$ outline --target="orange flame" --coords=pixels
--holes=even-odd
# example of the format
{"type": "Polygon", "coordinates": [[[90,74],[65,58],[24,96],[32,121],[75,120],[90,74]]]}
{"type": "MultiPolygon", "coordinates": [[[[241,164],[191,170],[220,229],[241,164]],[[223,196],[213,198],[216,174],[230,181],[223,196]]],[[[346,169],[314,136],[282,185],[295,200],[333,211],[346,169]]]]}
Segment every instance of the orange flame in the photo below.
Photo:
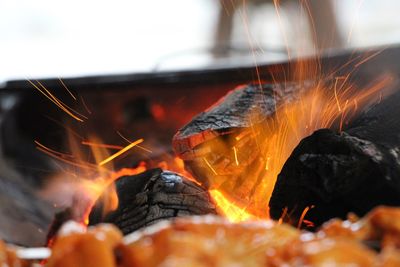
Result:
{"type": "Polygon", "coordinates": [[[146,167],[144,163],[135,168],[124,168],[114,172],[112,164],[107,164],[144,140],[140,139],[124,147],[106,144],[101,143],[99,139],[93,136],[87,139],[90,141],[76,141],[70,133],[69,135],[69,143],[70,153],[64,153],[56,151],[36,141],[37,149],[54,158],[75,168],[70,171],[65,170],[57,175],[58,179],[53,179],[55,182],[48,185],[49,188],[46,188],[43,193],[46,197],[46,191],[55,198],[54,195],[56,190],[51,187],[58,187],[64,184],[68,187],[74,188],[71,198],[72,203],[68,204],[73,207],[73,219],[87,225],[89,221],[89,215],[95,203],[100,197],[103,204],[103,214],[116,209],[118,206],[118,199],[113,182],[120,177],[127,175],[135,175],[145,171],[146,167]],[[82,145],[90,147],[91,155],[94,159],[90,162],[84,155],[82,145]],[[107,149],[121,149],[110,157],[107,149]]]}
{"type": "Polygon", "coordinates": [[[239,222],[253,219],[253,220],[257,218],[253,215],[247,212],[245,208],[241,208],[237,205],[235,201],[231,200],[223,194],[218,190],[209,190],[209,192],[211,196],[217,205],[217,209],[221,215],[223,215],[231,222],[239,222]]]}
{"type": "MultiPolygon", "coordinates": [[[[204,168],[209,170],[208,177],[210,192],[220,210],[233,221],[245,220],[249,218],[269,218],[268,207],[277,178],[284,164],[294,149],[303,138],[322,128],[330,128],[341,132],[352,119],[368,105],[381,101],[383,93],[390,94],[392,89],[388,86],[393,81],[390,75],[380,77],[365,88],[357,88],[355,84],[350,82],[350,74],[334,78],[332,84],[319,76],[313,67],[299,63],[294,69],[295,83],[301,87],[290,99],[279,104],[274,115],[264,119],[258,124],[250,123],[251,127],[238,134],[214,139],[203,146],[209,146],[210,155],[197,159],[203,162],[204,168]],[[316,81],[311,83],[301,77],[314,77],[316,81]],[[213,158],[223,158],[224,160],[213,160],[213,158]]],[[[258,121],[263,114],[259,114],[258,110],[253,110],[248,116],[249,122],[258,121]]],[[[366,62],[363,58],[361,62],[366,62]]]]}
{"type": "Polygon", "coordinates": [[[287,159],[293,150],[302,139],[317,130],[323,128],[329,128],[337,124],[338,131],[342,131],[343,128],[358,111],[359,106],[364,107],[370,102],[379,100],[381,90],[391,82],[391,77],[387,76],[380,79],[369,87],[362,90],[355,89],[352,84],[346,84],[346,80],[340,81],[336,80],[334,88],[330,88],[323,85],[322,82],[318,84],[310,90],[303,93],[298,97],[298,100],[283,104],[277,111],[273,119],[266,122],[258,126],[263,133],[256,138],[260,146],[261,154],[264,160],[266,173],[259,187],[257,196],[265,200],[259,202],[268,204],[278,175],[287,159]]]}

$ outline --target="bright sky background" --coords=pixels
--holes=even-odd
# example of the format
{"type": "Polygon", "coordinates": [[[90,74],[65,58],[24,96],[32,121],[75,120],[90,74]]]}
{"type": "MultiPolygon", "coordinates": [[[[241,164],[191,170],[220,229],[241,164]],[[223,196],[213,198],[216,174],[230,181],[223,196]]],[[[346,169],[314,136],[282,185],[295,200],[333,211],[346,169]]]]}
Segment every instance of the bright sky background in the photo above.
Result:
{"type": "MultiPolygon", "coordinates": [[[[6,80],[30,77],[67,77],[100,74],[125,73],[151,71],[158,65],[172,67],[188,68],[209,63],[211,58],[203,53],[202,57],[188,56],[211,46],[218,14],[217,0],[121,0],[117,1],[85,0],[0,0],[0,83],[6,80]]],[[[353,28],[353,34],[349,46],[365,46],[400,42],[400,0],[335,0],[341,32],[345,35],[353,28]]],[[[283,42],[273,11],[269,6],[253,16],[262,17],[262,24],[253,26],[258,32],[253,35],[255,41],[281,47],[283,42]]]]}

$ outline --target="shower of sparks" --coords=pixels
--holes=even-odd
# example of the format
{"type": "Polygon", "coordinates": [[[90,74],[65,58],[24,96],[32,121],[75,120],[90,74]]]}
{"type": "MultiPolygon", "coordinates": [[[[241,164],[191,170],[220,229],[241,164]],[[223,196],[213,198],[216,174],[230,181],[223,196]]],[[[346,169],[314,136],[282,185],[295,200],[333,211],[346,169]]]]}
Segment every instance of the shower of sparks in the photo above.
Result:
{"type": "MultiPolygon", "coordinates": [[[[300,140],[314,131],[321,128],[329,128],[339,119],[339,130],[342,131],[343,125],[358,109],[358,105],[363,106],[374,97],[376,92],[380,90],[390,82],[390,76],[375,83],[371,83],[370,87],[357,90],[347,81],[354,70],[383,51],[379,51],[364,58],[357,56],[339,67],[328,75],[322,76],[320,63],[318,59],[308,65],[291,60],[291,52],[280,12],[280,0],[273,1],[286,48],[289,61],[291,65],[294,77],[304,80],[309,78],[317,80],[316,86],[300,96],[298,101],[284,103],[283,107],[275,107],[276,112],[275,117],[264,125],[266,132],[262,140],[255,139],[257,146],[265,165],[261,164],[261,168],[267,171],[257,189],[257,195],[249,205],[229,196],[229,192],[221,191],[214,189],[209,192],[219,210],[232,222],[236,222],[270,216],[267,207],[278,175],[288,157],[300,140]],[[337,73],[359,59],[360,60],[346,76],[336,77],[337,73]],[[334,86],[327,87],[323,80],[335,80],[334,86]],[[258,202],[255,208],[250,206],[254,202],[258,202]],[[257,215],[261,214],[266,216],[254,216],[250,211],[257,215]],[[267,139],[267,144],[259,145],[267,139]],[[296,67],[293,63],[300,63],[296,67]],[[331,94],[326,94],[327,90],[331,94]]],[[[90,146],[91,149],[116,149],[120,150],[111,156],[101,154],[97,155],[95,164],[78,160],[74,155],[55,151],[36,141],[37,149],[63,162],[85,169],[94,170],[101,174],[102,178],[90,184],[94,188],[89,188],[99,196],[108,185],[120,177],[126,175],[134,175],[147,169],[142,165],[135,169],[124,169],[114,172],[103,166],[135,147],[151,153],[152,151],[139,145],[145,140],[139,139],[133,142],[117,131],[118,135],[130,144],[126,147],[101,143],[94,140],[78,142],[82,145],[90,146]]],[[[34,82],[27,80],[32,86],[67,114],[79,122],[83,122],[86,117],[74,110],[56,97],[42,84],[38,81],[34,82]]],[[[248,23],[246,11],[246,0],[242,0],[242,10],[238,11],[243,23],[248,43],[252,53],[258,83],[261,87],[262,83],[256,55],[257,51],[254,45],[258,41],[253,39],[248,23]]],[[[310,18],[315,41],[317,40],[314,21],[307,0],[301,0],[310,18]]],[[[298,222],[298,229],[304,224],[311,225],[313,223],[304,219],[311,206],[304,209],[298,222]]],[[[285,84],[292,76],[286,73],[287,69],[281,66],[285,84]]],[[[206,158],[202,158],[205,163],[216,176],[218,173],[206,158]]],[[[232,146],[236,166],[239,166],[237,147],[232,146]]],[[[61,84],[74,100],[77,99],[60,78],[59,80],[61,84]]],[[[181,159],[176,164],[181,173],[186,173],[181,159]]],[[[249,133],[244,131],[234,138],[238,141],[249,133]]],[[[286,207],[278,223],[283,222],[288,211],[286,207]]],[[[251,123],[252,136],[258,136],[255,132],[259,130],[251,123]]],[[[355,17],[347,40],[350,41],[356,18],[355,17]]],[[[81,101],[87,112],[91,113],[81,96],[81,101]]],[[[273,73],[271,73],[273,84],[280,83],[275,78],[273,73]]],[[[360,0],[358,10],[364,1],[360,0]]],[[[189,175],[189,179],[196,180],[189,175]]],[[[380,101],[383,93],[380,93],[380,101]]],[[[166,168],[171,167],[165,164],[166,168]]]]}
{"type": "Polygon", "coordinates": [[[64,103],[51,93],[43,84],[38,81],[36,81],[37,84],[28,79],[28,82],[36,89],[47,98],[62,110],[67,114],[76,120],[80,122],[83,122],[87,117],[81,114],[64,103]]]}
{"type": "Polygon", "coordinates": [[[97,171],[100,168],[96,165],[85,161],[77,160],[74,155],[60,152],[54,150],[44,145],[37,141],[33,141],[37,146],[36,148],[43,153],[62,162],[69,164],[69,165],[77,167],[82,169],[91,170],[97,171]]]}
{"type": "Polygon", "coordinates": [[[134,147],[139,144],[143,142],[145,140],[143,139],[138,139],[114,154],[100,162],[100,163],[97,165],[102,166],[106,164],[116,158],[134,147]]]}

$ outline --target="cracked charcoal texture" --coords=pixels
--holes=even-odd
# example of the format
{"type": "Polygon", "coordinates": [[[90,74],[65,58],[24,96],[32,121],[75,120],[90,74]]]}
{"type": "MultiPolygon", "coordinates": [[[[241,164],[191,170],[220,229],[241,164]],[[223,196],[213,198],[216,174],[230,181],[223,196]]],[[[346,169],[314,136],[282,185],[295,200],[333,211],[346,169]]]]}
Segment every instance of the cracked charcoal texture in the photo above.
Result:
{"type": "Polygon", "coordinates": [[[136,230],[164,219],[169,219],[182,216],[193,215],[216,214],[215,206],[210,197],[207,191],[193,182],[186,179],[178,174],[168,171],[164,171],[160,169],[152,169],[138,175],[123,177],[116,181],[117,192],[119,199],[119,205],[117,210],[109,213],[102,219],[101,213],[102,207],[99,201],[91,212],[89,221],[91,225],[103,222],[113,223],[121,229],[124,234],[128,234],[136,230]]]}
{"type": "Polygon", "coordinates": [[[268,205],[266,198],[259,194],[257,189],[265,174],[264,162],[258,141],[263,132],[253,130],[267,121],[273,119],[277,108],[281,107],[283,103],[287,103],[297,99],[301,92],[312,87],[315,83],[309,82],[297,83],[277,84],[273,85],[269,84],[251,84],[237,87],[212,106],[192,119],[189,123],[180,129],[173,138],[174,151],[185,162],[185,169],[191,173],[195,179],[208,189],[217,189],[244,203],[253,214],[257,213],[268,205]],[[232,150],[235,146],[237,157],[236,159],[232,150]]]}
{"type": "Polygon", "coordinates": [[[286,162],[278,178],[270,203],[272,217],[276,219],[280,217],[285,206],[291,213],[290,221],[296,224],[303,210],[308,206],[316,206],[307,213],[306,218],[318,225],[331,218],[336,217],[345,218],[348,212],[353,212],[360,216],[364,215],[374,207],[380,205],[400,206],[400,93],[398,92],[367,110],[356,119],[346,131],[340,134],[327,129],[318,130],[310,136],[303,139],[286,162]]]}
{"type": "Polygon", "coordinates": [[[198,145],[210,140],[221,135],[228,134],[234,129],[250,128],[252,124],[256,124],[275,113],[275,109],[281,102],[290,100],[295,97],[298,92],[301,85],[291,84],[288,86],[265,84],[260,85],[258,84],[250,84],[238,87],[230,92],[211,107],[195,117],[186,125],[181,128],[176,134],[173,139],[173,145],[175,152],[184,159],[186,154],[192,150],[198,145]],[[249,120],[249,116],[256,112],[263,115],[259,117],[249,120]]]}

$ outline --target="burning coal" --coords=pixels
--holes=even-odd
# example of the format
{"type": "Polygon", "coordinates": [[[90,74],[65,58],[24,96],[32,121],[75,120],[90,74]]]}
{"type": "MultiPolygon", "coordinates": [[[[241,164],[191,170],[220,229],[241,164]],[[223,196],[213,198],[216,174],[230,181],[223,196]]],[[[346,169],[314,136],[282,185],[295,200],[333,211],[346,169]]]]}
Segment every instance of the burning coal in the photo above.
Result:
{"type": "Polygon", "coordinates": [[[387,90],[392,78],[386,75],[365,88],[359,88],[350,82],[350,75],[343,77],[337,77],[333,82],[322,79],[316,82],[302,81],[291,83],[269,85],[265,84],[255,84],[237,88],[206,111],[196,117],[179,131],[174,138],[174,147],[176,152],[185,162],[186,167],[198,181],[212,191],[219,206],[225,207],[229,203],[237,206],[239,211],[245,211],[242,217],[236,212],[229,213],[230,208],[226,208],[226,215],[235,221],[251,217],[260,218],[269,218],[268,205],[278,176],[284,164],[298,143],[305,137],[322,128],[330,128],[340,132],[362,111],[371,104],[381,101],[384,96],[391,92],[387,90]],[[229,200],[222,196],[229,196],[229,200]]]}

